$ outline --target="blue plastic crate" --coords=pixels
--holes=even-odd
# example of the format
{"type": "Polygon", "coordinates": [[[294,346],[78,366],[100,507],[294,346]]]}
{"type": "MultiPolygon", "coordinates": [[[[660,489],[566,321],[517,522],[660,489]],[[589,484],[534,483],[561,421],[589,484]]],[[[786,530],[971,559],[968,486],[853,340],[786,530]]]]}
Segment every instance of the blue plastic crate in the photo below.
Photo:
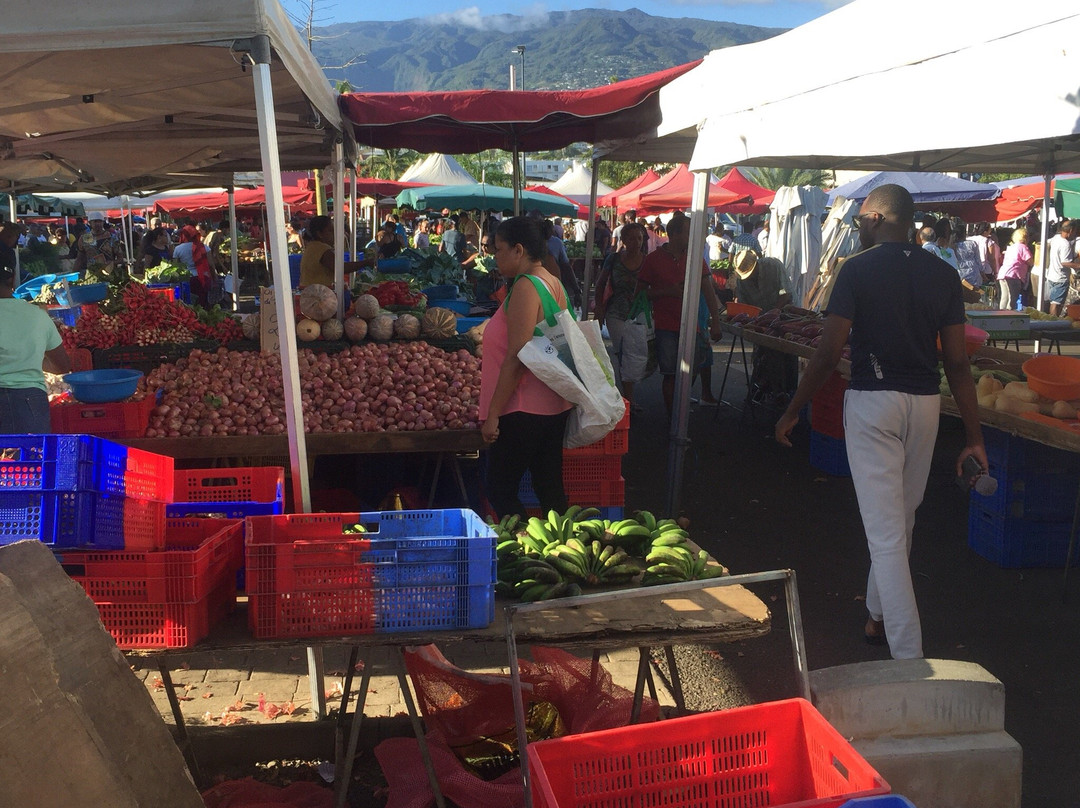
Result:
{"type": "Polygon", "coordinates": [[[841,438],[836,438],[815,430],[811,428],[811,434],[809,454],[809,462],[815,468],[833,476],[850,477],[851,473],[847,458],[846,447],[846,441],[841,438]]]}
{"type": "Polygon", "coordinates": [[[69,491],[74,492],[84,491],[124,494],[126,490],[128,447],[100,438],[79,434],[25,435],[0,435],[0,491],[49,492],[69,491]]]}
{"type": "Polygon", "coordinates": [[[427,287],[421,290],[423,294],[427,297],[429,302],[439,300],[456,299],[458,292],[458,287],[454,284],[445,284],[427,287]]]}
{"type": "Polygon", "coordinates": [[[251,516],[273,515],[283,513],[283,502],[185,502],[181,503],[171,503],[166,506],[166,518],[210,518],[241,519],[251,516]]]}
{"type": "Polygon", "coordinates": [[[375,590],[375,633],[407,633],[416,631],[445,630],[469,628],[485,628],[494,621],[494,584],[466,586],[426,586],[404,587],[375,590]]]}
{"type": "Polygon", "coordinates": [[[37,540],[54,547],[94,547],[104,549],[123,549],[125,544],[125,496],[90,492],[52,492],[0,491],[0,545],[26,540],[37,540]]]}
{"type": "Polygon", "coordinates": [[[1042,522],[1071,520],[1080,484],[1080,472],[1058,472],[1056,466],[1034,469],[1020,469],[1007,467],[991,461],[989,465],[989,474],[997,480],[998,486],[994,494],[986,496],[971,492],[971,502],[973,506],[998,515],[1042,522]]]}
{"type": "Polygon", "coordinates": [[[809,459],[812,466],[832,476],[845,477],[850,477],[851,473],[847,458],[845,439],[834,438],[812,430],[811,434],[809,459]]]}
{"type": "Polygon", "coordinates": [[[61,307],[49,307],[47,311],[52,318],[67,326],[72,327],[76,326],[78,320],[81,314],[81,306],[61,307]]]}
{"type": "Polygon", "coordinates": [[[175,300],[187,303],[191,303],[191,291],[190,282],[182,282],[175,284],[147,284],[147,287],[152,290],[165,289],[173,289],[175,300]]]}
{"type": "MultiPolygon", "coordinates": [[[[996,514],[978,507],[973,501],[969,507],[969,522],[968,545],[976,553],[1000,567],[1008,569],[1025,568],[1064,568],[1072,523],[1071,516],[1068,520],[1053,522],[1038,522],[996,514]]],[[[1074,556],[1073,567],[1079,563],[1074,556]]]]}
{"type": "Polygon", "coordinates": [[[432,539],[417,538],[376,540],[372,542],[371,550],[361,553],[360,560],[371,577],[372,584],[378,588],[390,588],[435,585],[467,586],[494,584],[496,577],[495,538],[485,536],[476,538],[432,539]]]}
{"type": "Polygon", "coordinates": [[[465,316],[457,318],[456,322],[457,334],[463,334],[473,327],[478,325],[490,318],[484,317],[470,317],[465,316]]]}
{"type": "Polygon", "coordinates": [[[473,304],[466,300],[447,299],[443,300],[432,300],[428,302],[428,308],[445,308],[463,316],[468,315],[472,308],[473,304]]]}
{"type": "Polygon", "coordinates": [[[839,808],[917,808],[909,800],[900,795],[890,794],[853,799],[843,803],[839,808]]]}
{"type": "Polygon", "coordinates": [[[1080,454],[1051,447],[992,428],[984,427],[983,432],[986,452],[989,463],[999,468],[1005,468],[1012,472],[1023,472],[1028,471],[1045,472],[1051,468],[1060,473],[1080,473],[1080,454]]]}

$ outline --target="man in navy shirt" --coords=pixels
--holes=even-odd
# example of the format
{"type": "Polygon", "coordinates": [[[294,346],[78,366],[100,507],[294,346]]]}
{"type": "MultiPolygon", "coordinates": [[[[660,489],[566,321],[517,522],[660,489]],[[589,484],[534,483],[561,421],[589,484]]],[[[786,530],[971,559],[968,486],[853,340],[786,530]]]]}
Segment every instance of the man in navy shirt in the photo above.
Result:
{"type": "Polygon", "coordinates": [[[893,658],[922,658],[922,634],[908,560],[916,509],[923,499],[937,433],[940,404],[936,341],[940,338],[945,371],[966,431],[966,445],[957,459],[957,475],[965,458],[973,455],[983,468],[987,467],[975,390],[966,353],[960,278],[953,267],[909,241],[915,208],[909,192],[897,185],[884,185],[874,189],[864,202],[857,220],[864,251],[848,259],[839,272],[828,306],[822,339],[789,406],[776,424],[775,438],[790,447],[789,434],[798,420],[798,413],[832,373],[851,334],[851,380],[843,407],[848,457],[871,557],[866,601],[869,617],[865,630],[867,641],[879,645],[887,639],[893,658]]]}

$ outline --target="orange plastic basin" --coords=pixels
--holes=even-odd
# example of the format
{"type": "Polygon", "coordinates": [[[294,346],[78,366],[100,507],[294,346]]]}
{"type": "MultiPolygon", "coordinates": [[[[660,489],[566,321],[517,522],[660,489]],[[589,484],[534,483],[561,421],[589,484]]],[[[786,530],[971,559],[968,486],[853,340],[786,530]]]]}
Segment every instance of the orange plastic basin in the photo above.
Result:
{"type": "Polygon", "coordinates": [[[752,317],[759,315],[763,311],[758,307],[733,301],[726,304],[725,308],[727,315],[732,316],[740,314],[746,314],[752,317]]]}
{"type": "Polygon", "coordinates": [[[1080,359],[1072,357],[1047,354],[1036,356],[1024,362],[1022,369],[1027,378],[1029,388],[1050,400],[1071,400],[1080,398],[1080,359]]]}

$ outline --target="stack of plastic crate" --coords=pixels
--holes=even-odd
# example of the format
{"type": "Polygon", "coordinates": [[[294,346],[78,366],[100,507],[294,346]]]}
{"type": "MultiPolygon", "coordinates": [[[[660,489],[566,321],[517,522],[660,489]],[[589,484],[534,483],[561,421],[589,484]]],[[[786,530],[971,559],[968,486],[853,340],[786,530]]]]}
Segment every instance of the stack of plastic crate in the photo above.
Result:
{"type": "Polygon", "coordinates": [[[255,516],[247,518],[246,559],[249,628],[257,638],[319,637],[369,633],[401,633],[486,627],[494,618],[495,551],[494,532],[471,510],[445,510],[255,516]],[[356,525],[363,525],[363,533],[344,532],[356,525]]]}
{"type": "Polygon", "coordinates": [[[987,472],[999,482],[996,492],[988,497],[972,492],[969,505],[969,546],[978,554],[1004,568],[1063,567],[1065,563],[1075,504],[1080,486],[1080,456],[989,428],[983,429],[989,467],[987,472]]]}
{"type": "MultiPolygon", "coordinates": [[[[626,402],[626,412],[618,425],[601,440],[588,446],[563,450],[563,479],[565,491],[571,504],[600,508],[606,519],[622,519],[625,500],[625,481],[622,475],[623,456],[628,452],[630,415],[629,402],[626,402]]],[[[519,498],[529,511],[538,512],[539,500],[532,487],[531,474],[525,473],[519,491],[519,498]]]]}
{"type": "Polygon", "coordinates": [[[812,466],[833,476],[847,477],[851,476],[847,458],[845,436],[843,425],[843,401],[848,382],[835,371],[812,399],[810,414],[811,425],[810,462],[812,466]]]}
{"type": "Polygon", "coordinates": [[[173,496],[173,458],[127,447],[89,435],[4,435],[0,437],[0,545],[33,538],[55,547],[90,547],[117,549],[160,549],[164,543],[165,505],[173,496]]]}
{"type": "Polygon", "coordinates": [[[141,399],[102,403],[85,403],[74,401],[53,402],[50,406],[50,423],[53,433],[74,434],[90,434],[100,437],[115,439],[141,437],[146,433],[152,411],[157,406],[161,393],[157,395],[148,395],[141,399]]]}
{"type": "Polygon", "coordinates": [[[243,524],[241,520],[199,519],[169,519],[165,531],[165,550],[58,550],[55,555],[67,573],[82,586],[97,607],[103,624],[121,649],[142,648],[187,648],[205,637],[213,627],[233,609],[236,593],[236,572],[243,555],[243,524]]]}

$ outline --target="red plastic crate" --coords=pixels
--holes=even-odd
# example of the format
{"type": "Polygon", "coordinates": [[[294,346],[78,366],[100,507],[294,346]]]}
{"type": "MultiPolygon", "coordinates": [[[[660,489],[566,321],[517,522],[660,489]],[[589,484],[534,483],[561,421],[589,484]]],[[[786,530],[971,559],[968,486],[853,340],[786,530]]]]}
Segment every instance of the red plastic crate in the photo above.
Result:
{"type": "Polygon", "coordinates": [[[94,404],[87,404],[74,401],[50,404],[51,429],[54,433],[87,434],[109,438],[125,438],[142,437],[147,430],[151,413],[157,403],[156,397],[148,396],[140,400],[94,404]]]}
{"type": "Polygon", "coordinates": [[[493,585],[495,578],[494,536],[490,528],[471,510],[448,510],[258,516],[247,518],[245,583],[248,596],[249,625],[255,637],[311,637],[481,627],[488,625],[494,617],[493,585]],[[368,526],[369,534],[342,534],[342,526],[360,522],[368,526]]]}
{"type": "Polygon", "coordinates": [[[848,386],[847,380],[834,371],[824,384],[814,396],[811,403],[811,421],[812,429],[828,437],[843,439],[845,436],[843,424],[843,407],[844,395],[848,386]]]}
{"type": "Polygon", "coordinates": [[[606,435],[603,439],[587,446],[564,450],[564,458],[568,458],[592,455],[615,455],[620,456],[626,454],[629,449],[630,406],[628,401],[624,399],[625,411],[623,417],[613,430],[606,435]]]}
{"type": "Polygon", "coordinates": [[[165,536],[166,549],[157,551],[97,551],[69,550],[56,552],[57,559],[72,579],[77,580],[94,602],[159,604],[194,603],[203,599],[230,577],[234,577],[243,560],[243,523],[238,520],[168,520],[165,536]]]}
{"type": "Polygon", "coordinates": [[[158,285],[148,285],[147,289],[150,294],[163,297],[168,300],[173,301],[177,300],[176,288],[170,285],[166,286],[158,285]]]}
{"type": "MultiPolygon", "coordinates": [[[[625,481],[621,474],[621,456],[591,455],[564,459],[563,479],[565,492],[570,503],[598,507],[625,506],[625,481]]],[[[519,500],[525,506],[538,504],[538,499],[532,487],[531,476],[527,471],[519,487],[519,500]]]]}
{"type": "Polygon", "coordinates": [[[835,808],[851,798],[887,794],[890,790],[886,782],[807,700],[793,699],[530,743],[527,750],[534,807],[541,808],[624,808],[628,806],[663,806],[667,808],[728,808],[748,806],[835,808]]]}
{"type": "Polygon", "coordinates": [[[224,581],[204,598],[195,603],[173,604],[96,603],[102,623],[121,650],[190,647],[207,637],[211,629],[231,612],[235,604],[236,589],[235,579],[224,581]]]}
{"type": "Polygon", "coordinates": [[[159,550],[165,547],[166,503],[142,500],[125,497],[123,507],[123,547],[127,550],[159,550]]]}
{"type": "Polygon", "coordinates": [[[247,516],[280,514],[284,509],[284,467],[247,467],[241,468],[195,469],[177,469],[174,473],[174,501],[167,508],[169,517],[210,514],[221,518],[243,518],[247,516]]]}
{"type": "Polygon", "coordinates": [[[93,356],[90,350],[81,348],[67,348],[66,350],[70,359],[72,367],[72,372],[80,372],[94,369],[93,364],[93,356]]]}

